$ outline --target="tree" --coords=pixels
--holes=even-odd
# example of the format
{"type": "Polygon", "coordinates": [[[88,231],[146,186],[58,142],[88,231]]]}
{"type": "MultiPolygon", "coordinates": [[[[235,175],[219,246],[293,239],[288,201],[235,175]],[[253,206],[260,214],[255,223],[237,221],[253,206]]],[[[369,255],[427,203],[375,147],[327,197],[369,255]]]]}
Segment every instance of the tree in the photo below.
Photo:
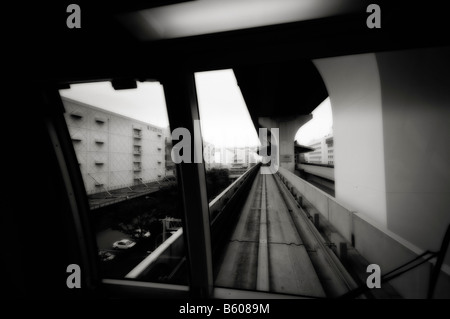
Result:
{"type": "Polygon", "coordinates": [[[229,173],[228,169],[220,169],[214,168],[206,172],[206,179],[207,187],[208,201],[210,201],[218,195],[227,187],[232,183],[229,177],[229,173]]]}
{"type": "Polygon", "coordinates": [[[127,221],[119,223],[113,228],[122,232],[130,236],[132,239],[139,240],[150,237],[152,233],[153,224],[158,220],[153,217],[153,212],[146,212],[148,213],[143,213],[135,216],[127,221]]]}

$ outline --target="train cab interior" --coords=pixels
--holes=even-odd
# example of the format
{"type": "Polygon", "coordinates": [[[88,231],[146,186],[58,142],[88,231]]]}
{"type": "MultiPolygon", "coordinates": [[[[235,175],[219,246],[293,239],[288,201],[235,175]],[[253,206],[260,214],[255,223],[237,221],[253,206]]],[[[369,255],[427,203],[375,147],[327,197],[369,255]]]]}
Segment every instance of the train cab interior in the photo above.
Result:
{"type": "Polygon", "coordinates": [[[439,51],[449,43],[443,7],[436,4],[390,1],[288,1],[193,1],[160,0],[156,1],[77,1],[82,23],[77,27],[69,27],[70,2],[33,3],[24,14],[19,7],[9,13],[16,18],[8,32],[12,40],[10,65],[14,75],[4,118],[7,160],[7,196],[3,198],[6,206],[2,213],[3,235],[2,264],[6,277],[2,287],[9,297],[18,299],[183,298],[284,298],[277,294],[219,288],[214,285],[213,253],[221,233],[210,225],[204,163],[176,164],[177,197],[182,221],[184,248],[183,279],[166,282],[141,281],[124,278],[105,278],[99,262],[93,215],[75,150],[66,121],[67,104],[59,93],[78,84],[103,82],[110,83],[115,91],[130,90],[144,83],[160,83],[163,87],[170,128],[182,127],[194,132],[196,120],[200,120],[195,73],[226,69],[233,70],[255,129],[260,128],[259,117],[286,118],[309,114],[329,93],[320,72],[312,62],[316,59],[422,48],[435,48],[439,51]],[[68,265],[79,265],[81,272],[81,288],[68,289],[68,265]],[[369,27],[368,17],[373,13],[366,8],[372,3],[377,3],[381,9],[381,26],[369,27]]]}

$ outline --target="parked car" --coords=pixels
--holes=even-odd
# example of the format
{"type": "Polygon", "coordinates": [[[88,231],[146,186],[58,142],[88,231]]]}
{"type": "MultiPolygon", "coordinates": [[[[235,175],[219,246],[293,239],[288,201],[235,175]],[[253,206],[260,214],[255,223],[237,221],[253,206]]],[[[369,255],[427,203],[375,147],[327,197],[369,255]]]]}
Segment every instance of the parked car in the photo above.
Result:
{"type": "Polygon", "coordinates": [[[131,248],[137,244],[133,241],[128,239],[124,239],[117,241],[113,243],[113,248],[118,249],[127,249],[131,248]]]}
{"type": "Polygon", "coordinates": [[[107,251],[99,251],[98,254],[102,262],[103,261],[109,261],[114,259],[115,257],[115,255],[107,251]]]}

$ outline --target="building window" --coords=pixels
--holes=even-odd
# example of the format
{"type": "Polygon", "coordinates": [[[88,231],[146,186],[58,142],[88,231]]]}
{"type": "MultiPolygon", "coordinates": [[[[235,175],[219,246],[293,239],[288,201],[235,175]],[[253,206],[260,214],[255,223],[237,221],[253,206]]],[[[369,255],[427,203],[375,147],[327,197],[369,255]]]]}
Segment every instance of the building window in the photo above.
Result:
{"type": "Polygon", "coordinates": [[[137,139],[141,139],[142,135],[141,129],[137,128],[133,128],[133,137],[137,139]]]}
{"type": "Polygon", "coordinates": [[[83,114],[81,112],[77,111],[72,111],[74,112],[70,113],[70,117],[74,119],[78,119],[76,120],[83,118],[83,114]]]}
{"type": "Polygon", "coordinates": [[[95,122],[99,124],[104,124],[106,121],[106,119],[102,117],[95,117],[95,122]]]}

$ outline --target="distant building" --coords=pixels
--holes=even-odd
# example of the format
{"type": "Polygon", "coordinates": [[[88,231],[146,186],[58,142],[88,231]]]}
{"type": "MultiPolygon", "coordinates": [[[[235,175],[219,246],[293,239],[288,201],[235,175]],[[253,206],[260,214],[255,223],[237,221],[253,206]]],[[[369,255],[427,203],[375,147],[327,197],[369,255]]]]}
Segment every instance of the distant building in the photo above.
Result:
{"type": "Polygon", "coordinates": [[[166,174],[167,157],[165,156],[167,147],[163,129],[156,126],[95,107],[66,97],[62,97],[66,112],[65,118],[77,157],[87,193],[91,194],[114,189],[122,188],[163,179],[166,174]]]}
{"type": "Polygon", "coordinates": [[[254,154],[256,154],[256,148],[252,148],[248,147],[240,148],[235,147],[232,151],[232,160],[229,167],[230,177],[232,180],[237,178],[246,172],[249,168],[253,166],[255,162],[254,154]]]}
{"type": "Polygon", "coordinates": [[[165,167],[166,177],[171,176],[175,176],[176,174],[176,166],[172,159],[172,157],[171,152],[173,147],[172,142],[170,128],[166,128],[164,136],[165,138],[165,167]]]}
{"type": "Polygon", "coordinates": [[[206,142],[204,142],[203,155],[204,163],[206,171],[207,170],[209,170],[215,167],[216,167],[215,154],[215,148],[213,144],[206,142]]]}
{"type": "Polygon", "coordinates": [[[205,168],[208,170],[214,168],[226,169],[230,170],[230,175],[232,178],[236,178],[244,173],[249,168],[255,165],[257,161],[256,158],[257,147],[217,147],[209,143],[204,143],[204,150],[205,168]]]}
{"type": "Polygon", "coordinates": [[[332,133],[320,139],[315,140],[306,145],[315,150],[305,153],[301,155],[301,160],[307,163],[333,165],[334,167],[334,139],[332,133]]]}
{"type": "Polygon", "coordinates": [[[233,163],[232,161],[231,166],[229,169],[230,174],[230,178],[233,179],[238,178],[238,177],[246,172],[248,168],[248,160],[246,164],[245,160],[246,158],[245,150],[239,150],[242,152],[240,152],[236,149],[235,148],[233,159],[233,163]],[[238,156],[239,153],[243,153],[245,154],[239,154],[242,156],[238,156]]]}
{"type": "Polygon", "coordinates": [[[305,154],[306,163],[307,162],[309,163],[322,164],[322,142],[320,141],[307,145],[310,147],[314,149],[314,151],[305,154]]]}
{"type": "Polygon", "coordinates": [[[329,165],[333,165],[334,167],[334,140],[333,136],[329,136],[329,137],[325,139],[325,141],[327,148],[327,155],[326,153],[327,158],[324,160],[327,161],[329,165]]]}

